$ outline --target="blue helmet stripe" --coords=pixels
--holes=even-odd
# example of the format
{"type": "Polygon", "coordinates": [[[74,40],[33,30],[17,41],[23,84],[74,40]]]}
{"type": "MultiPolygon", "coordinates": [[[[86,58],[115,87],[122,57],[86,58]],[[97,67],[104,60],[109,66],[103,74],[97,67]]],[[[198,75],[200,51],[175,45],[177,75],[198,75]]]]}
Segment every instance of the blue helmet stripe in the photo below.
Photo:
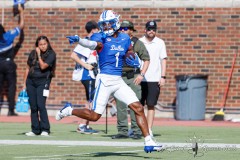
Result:
{"type": "Polygon", "coordinates": [[[106,16],[107,10],[105,10],[102,15],[102,19],[106,19],[106,16]]]}

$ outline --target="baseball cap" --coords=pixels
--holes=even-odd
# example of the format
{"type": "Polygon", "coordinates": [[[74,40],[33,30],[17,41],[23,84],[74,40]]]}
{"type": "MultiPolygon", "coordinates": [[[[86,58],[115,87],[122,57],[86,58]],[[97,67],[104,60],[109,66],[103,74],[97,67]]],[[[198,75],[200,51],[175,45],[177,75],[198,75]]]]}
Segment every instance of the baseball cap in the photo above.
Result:
{"type": "Polygon", "coordinates": [[[85,26],[86,31],[89,33],[93,30],[91,29],[94,29],[99,28],[97,22],[96,22],[92,20],[93,21],[88,21],[85,26]]]}
{"type": "Polygon", "coordinates": [[[129,28],[130,28],[134,31],[136,31],[134,28],[134,26],[132,22],[127,20],[123,20],[120,26],[122,28],[126,27],[129,28]]]}
{"type": "Polygon", "coordinates": [[[157,25],[156,21],[148,21],[146,24],[146,29],[150,28],[157,29],[157,25]]]}

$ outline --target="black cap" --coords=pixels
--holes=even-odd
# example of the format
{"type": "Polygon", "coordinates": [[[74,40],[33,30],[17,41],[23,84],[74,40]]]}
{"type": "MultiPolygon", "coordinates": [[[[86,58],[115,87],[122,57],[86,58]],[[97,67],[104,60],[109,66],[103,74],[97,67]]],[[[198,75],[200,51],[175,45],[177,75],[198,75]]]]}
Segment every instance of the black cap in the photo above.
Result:
{"type": "Polygon", "coordinates": [[[85,26],[85,28],[88,34],[89,33],[93,30],[91,29],[95,29],[99,27],[98,26],[97,22],[96,22],[92,20],[92,21],[87,22],[85,26]]]}
{"type": "Polygon", "coordinates": [[[150,28],[157,29],[157,25],[156,21],[148,21],[146,24],[146,29],[150,28]]]}
{"type": "Polygon", "coordinates": [[[120,27],[124,28],[122,27],[129,27],[127,28],[134,30],[132,31],[136,31],[134,28],[134,26],[132,22],[127,20],[126,20],[122,21],[122,22],[120,27]]]}

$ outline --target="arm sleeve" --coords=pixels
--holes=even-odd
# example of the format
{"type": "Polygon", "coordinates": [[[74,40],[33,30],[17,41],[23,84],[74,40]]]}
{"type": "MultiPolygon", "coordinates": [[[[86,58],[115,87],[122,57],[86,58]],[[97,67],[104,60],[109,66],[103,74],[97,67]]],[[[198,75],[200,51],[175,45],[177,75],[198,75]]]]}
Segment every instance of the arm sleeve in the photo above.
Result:
{"type": "Polygon", "coordinates": [[[50,52],[46,59],[45,58],[45,63],[46,63],[51,67],[52,67],[56,59],[56,55],[55,52],[51,51],[50,52]]]}
{"type": "Polygon", "coordinates": [[[137,40],[135,45],[134,46],[134,52],[136,52],[141,60],[146,61],[146,60],[149,61],[150,59],[149,53],[148,52],[143,42],[139,40],[137,40]]]}
{"type": "Polygon", "coordinates": [[[20,29],[21,28],[17,27],[12,30],[7,31],[3,36],[5,41],[8,43],[6,44],[12,44],[16,36],[17,37],[20,33],[20,29]]]}
{"type": "Polygon", "coordinates": [[[161,41],[161,45],[160,52],[160,59],[162,59],[167,58],[166,47],[165,43],[162,39],[161,41]]]}
{"type": "Polygon", "coordinates": [[[96,48],[97,44],[97,42],[96,41],[92,41],[87,39],[81,39],[80,37],[79,42],[79,44],[84,47],[91,49],[89,50],[94,50],[96,48]]]}

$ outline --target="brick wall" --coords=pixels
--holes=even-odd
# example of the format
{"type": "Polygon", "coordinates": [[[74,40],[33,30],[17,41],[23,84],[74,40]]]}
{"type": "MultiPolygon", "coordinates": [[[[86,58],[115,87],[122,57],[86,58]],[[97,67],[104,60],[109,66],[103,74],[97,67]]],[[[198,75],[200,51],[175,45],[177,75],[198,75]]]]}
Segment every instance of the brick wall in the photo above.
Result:
{"type": "MultiPolygon", "coordinates": [[[[176,97],[176,84],[175,75],[184,74],[208,74],[207,107],[220,107],[224,93],[236,48],[240,46],[240,8],[115,8],[113,9],[121,15],[121,20],[125,19],[133,21],[137,30],[136,36],[140,37],[143,35],[144,25],[147,21],[153,19],[157,21],[159,27],[157,35],[163,39],[166,43],[168,56],[167,67],[167,84],[162,88],[159,100],[164,104],[168,105],[172,105],[176,97]]],[[[52,46],[57,54],[57,66],[56,77],[52,80],[50,95],[47,102],[49,104],[60,104],[70,100],[74,104],[85,104],[85,93],[83,87],[80,83],[71,81],[71,74],[75,63],[69,58],[73,47],[69,45],[65,36],[77,34],[82,37],[86,36],[84,28],[85,23],[89,20],[97,20],[102,10],[110,8],[26,8],[25,13],[25,18],[24,41],[20,50],[15,59],[18,66],[17,91],[21,90],[23,81],[23,77],[29,52],[33,49],[36,38],[40,35],[45,35],[49,37],[52,46]]],[[[235,66],[230,87],[226,106],[231,107],[240,107],[240,96],[239,92],[240,84],[240,57],[238,57],[235,66]]],[[[12,16],[12,10],[9,8],[4,8],[4,24],[6,29],[13,28],[17,23],[17,18],[12,16]]]]}

